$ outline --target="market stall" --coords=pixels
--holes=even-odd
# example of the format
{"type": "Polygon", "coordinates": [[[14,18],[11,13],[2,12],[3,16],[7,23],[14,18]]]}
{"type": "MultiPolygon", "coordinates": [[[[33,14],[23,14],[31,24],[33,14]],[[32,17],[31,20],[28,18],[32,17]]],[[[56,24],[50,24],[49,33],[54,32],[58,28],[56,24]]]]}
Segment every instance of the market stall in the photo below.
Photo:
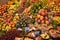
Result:
{"type": "Polygon", "coordinates": [[[5,1],[1,0],[0,1],[0,40],[60,40],[60,0],[3,0],[5,1]]]}

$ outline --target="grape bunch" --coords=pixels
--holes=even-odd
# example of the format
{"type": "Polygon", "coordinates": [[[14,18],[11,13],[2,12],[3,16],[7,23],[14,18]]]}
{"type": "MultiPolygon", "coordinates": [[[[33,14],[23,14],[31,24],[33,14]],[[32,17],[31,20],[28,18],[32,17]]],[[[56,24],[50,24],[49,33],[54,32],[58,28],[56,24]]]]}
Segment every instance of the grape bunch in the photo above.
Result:
{"type": "Polygon", "coordinates": [[[1,38],[0,36],[0,40],[14,40],[16,36],[17,37],[19,37],[24,34],[19,30],[11,30],[9,31],[4,35],[3,34],[1,38]]]}

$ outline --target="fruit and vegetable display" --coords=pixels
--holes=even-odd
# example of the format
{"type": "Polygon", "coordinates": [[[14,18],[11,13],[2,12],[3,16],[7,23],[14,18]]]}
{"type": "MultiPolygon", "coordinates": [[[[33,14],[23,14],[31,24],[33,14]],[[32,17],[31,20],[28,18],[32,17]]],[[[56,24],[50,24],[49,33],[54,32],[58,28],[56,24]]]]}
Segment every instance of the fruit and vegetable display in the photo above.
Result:
{"type": "Polygon", "coordinates": [[[0,3],[0,40],[60,40],[60,0],[1,0],[0,3]]]}

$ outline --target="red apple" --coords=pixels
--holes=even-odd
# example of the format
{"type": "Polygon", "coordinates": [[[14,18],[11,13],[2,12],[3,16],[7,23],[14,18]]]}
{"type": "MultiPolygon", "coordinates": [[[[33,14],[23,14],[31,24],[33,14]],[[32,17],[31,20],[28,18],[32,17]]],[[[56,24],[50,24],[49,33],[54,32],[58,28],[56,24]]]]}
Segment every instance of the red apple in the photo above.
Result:
{"type": "Polygon", "coordinates": [[[43,19],[41,22],[41,24],[44,24],[45,23],[43,19]]]}
{"type": "Polygon", "coordinates": [[[37,20],[39,19],[35,18],[35,22],[37,22],[37,20]]]}
{"type": "Polygon", "coordinates": [[[11,19],[9,19],[11,18],[7,19],[7,22],[10,23],[11,19]]]}
{"type": "Polygon", "coordinates": [[[60,13],[58,11],[57,13],[56,11],[55,16],[58,16],[60,13]]]}
{"type": "Polygon", "coordinates": [[[60,26],[58,26],[57,29],[60,30],[60,26]]]}
{"type": "Polygon", "coordinates": [[[37,18],[40,18],[40,16],[41,15],[37,14],[37,18]]]}
{"type": "Polygon", "coordinates": [[[38,14],[40,15],[41,14],[41,10],[39,10],[38,14]]]}
{"type": "Polygon", "coordinates": [[[7,20],[4,20],[4,23],[7,23],[7,20]]]}
{"type": "Polygon", "coordinates": [[[57,3],[60,3],[60,0],[53,0],[57,3]]]}
{"type": "Polygon", "coordinates": [[[44,16],[40,16],[40,20],[43,20],[44,18],[44,16]]]}
{"type": "Polygon", "coordinates": [[[48,20],[48,17],[45,17],[46,20],[48,20]]]}
{"type": "Polygon", "coordinates": [[[49,22],[49,21],[45,21],[45,22],[48,26],[49,22]]]}
{"type": "Polygon", "coordinates": [[[37,21],[40,22],[40,20],[37,21]]]}
{"type": "Polygon", "coordinates": [[[40,13],[42,14],[41,15],[45,16],[46,15],[48,14],[44,11],[40,13]]]}
{"type": "Polygon", "coordinates": [[[37,12],[43,16],[47,15],[47,11],[43,10],[39,10],[41,11],[37,12]]]}

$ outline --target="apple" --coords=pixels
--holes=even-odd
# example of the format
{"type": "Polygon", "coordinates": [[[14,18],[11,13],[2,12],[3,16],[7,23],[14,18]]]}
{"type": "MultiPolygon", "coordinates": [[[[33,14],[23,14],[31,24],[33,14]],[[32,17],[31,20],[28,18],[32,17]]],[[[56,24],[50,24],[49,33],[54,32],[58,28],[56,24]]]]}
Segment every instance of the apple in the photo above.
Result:
{"type": "Polygon", "coordinates": [[[41,24],[44,24],[45,23],[43,19],[41,22],[41,24]]]}
{"type": "Polygon", "coordinates": [[[57,26],[57,29],[60,30],[60,26],[57,26]]]}
{"type": "Polygon", "coordinates": [[[10,19],[7,19],[7,22],[10,23],[10,19]]]}
{"type": "Polygon", "coordinates": [[[44,18],[44,16],[40,16],[40,20],[43,20],[44,18]]]}
{"type": "Polygon", "coordinates": [[[38,24],[40,21],[41,20],[38,20],[38,24]]]}
{"type": "Polygon", "coordinates": [[[57,3],[60,3],[60,0],[53,0],[57,3]]]}
{"type": "Polygon", "coordinates": [[[49,22],[49,21],[45,21],[45,22],[48,26],[49,22]]]}
{"type": "Polygon", "coordinates": [[[41,15],[37,14],[37,18],[40,18],[40,16],[41,15]]]}
{"type": "Polygon", "coordinates": [[[41,10],[37,13],[43,16],[46,16],[47,15],[47,11],[43,10],[41,10]]]}
{"type": "Polygon", "coordinates": [[[4,20],[4,23],[7,23],[7,20],[4,20]]]}
{"type": "Polygon", "coordinates": [[[45,17],[46,20],[48,20],[48,17],[45,17]]]}
{"type": "Polygon", "coordinates": [[[43,15],[46,15],[44,11],[43,12],[42,10],[41,15],[45,16],[43,15]]]}
{"type": "Polygon", "coordinates": [[[59,14],[59,12],[57,12],[56,11],[55,16],[58,16],[59,14]]]}
{"type": "Polygon", "coordinates": [[[37,20],[39,19],[35,18],[35,22],[37,22],[37,20]]]}

